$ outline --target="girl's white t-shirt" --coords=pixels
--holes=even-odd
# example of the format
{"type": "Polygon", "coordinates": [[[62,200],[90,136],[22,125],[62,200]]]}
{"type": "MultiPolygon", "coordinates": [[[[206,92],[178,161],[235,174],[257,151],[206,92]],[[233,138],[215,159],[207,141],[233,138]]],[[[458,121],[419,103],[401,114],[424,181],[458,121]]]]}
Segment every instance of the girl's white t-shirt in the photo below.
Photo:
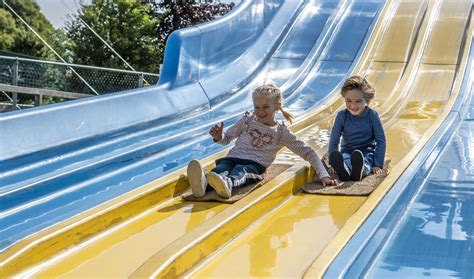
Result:
{"type": "Polygon", "coordinates": [[[227,156],[236,158],[252,160],[268,168],[275,159],[277,153],[282,147],[286,147],[293,152],[307,161],[309,161],[319,178],[330,177],[320,159],[312,148],[290,131],[284,123],[277,122],[275,126],[269,126],[259,122],[254,114],[246,113],[242,118],[224,132],[221,140],[216,143],[226,145],[236,138],[235,146],[230,151],[227,156]]]}

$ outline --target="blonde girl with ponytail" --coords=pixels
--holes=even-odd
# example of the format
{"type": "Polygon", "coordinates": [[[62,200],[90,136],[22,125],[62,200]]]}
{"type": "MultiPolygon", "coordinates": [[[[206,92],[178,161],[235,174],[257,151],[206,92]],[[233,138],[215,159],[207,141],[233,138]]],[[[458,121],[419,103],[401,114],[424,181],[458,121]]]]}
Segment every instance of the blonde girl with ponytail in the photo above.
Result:
{"type": "MultiPolygon", "coordinates": [[[[252,98],[253,96],[254,105],[260,101],[264,102],[268,100],[275,105],[274,110],[278,110],[282,113],[284,117],[290,124],[293,122],[294,116],[289,112],[283,109],[283,105],[282,96],[281,90],[277,87],[271,84],[263,85],[257,88],[253,93],[252,98]]],[[[273,119],[274,121],[274,114],[273,119]]]]}
{"type": "Polygon", "coordinates": [[[235,144],[226,157],[216,160],[216,167],[208,174],[204,173],[199,161],[193,159],[188,166],[188,178],[193,194],[197,197],[203,197],[207,191],[214,189],[218,195],[224,198],[231,198],[233,187],[239,187],[262,180],[266,169],[271,165],[280,149],[286,147],[310,163],[315,170],[323,185],[337,185],[338,181],[331,179],[315,151],[288,129],[284,122],[278,122],[275,117],[277,111],[281,112],[286,120],[291,124],[294,119],[293,115],[284,109],[281,90],[274,85],[266,84],[255,89],[252,95],[254,107],[253,113],[247,112],[233,125],[224,132],[224,123],[215,124],[209,132],[215,143],[226,145],[236,139],[235,144]]]}

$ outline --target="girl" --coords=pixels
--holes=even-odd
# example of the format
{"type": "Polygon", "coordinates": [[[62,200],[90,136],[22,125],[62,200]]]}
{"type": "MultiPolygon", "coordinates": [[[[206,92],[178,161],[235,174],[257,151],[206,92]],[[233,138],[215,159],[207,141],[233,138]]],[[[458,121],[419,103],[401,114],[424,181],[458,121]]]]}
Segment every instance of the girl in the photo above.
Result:
{"type": "Polygon", "coordinates": [[[386,140],[383,127],[377,112],[368,107],[369,103],[374,97],[375,91],[371,84],[364,78],[357,76],[353,76],[346,80],[341,90],[341,95],[345,100],[346,108],[337,114],[331,134],[329,145],[329,162],[331,167],[328,171],[332,173],[336,172],[341,181],[346,181],[350,180],[359,181],[370,173],[383,173],[384,161],[386,146],[386,140]]]}
{"type": "Polygon", "coordinates": [[[276,121],[275,114],[280,110],[287,121],[292,122],[293,116],[282,108],[282,98],[281,91],[273,85],[264,85],[257,88],[253,93],[254,112],[246,114],[225,132],[223,132],[223,123],[214,125],[209,132],[215,142],[224,145],[228,144],[237,137],[235,144],[226,157],[216,160],[216,166],[206,177],[198,160],[192,160],[189,164],[187,169],[189,182],[194,195],[198,197],[205,196],[207,184],[215,190],[220,197],[227,198],[231,197],[232,188],[241,186],[262,180],[262,175],[274,160],[278,151],[284,146],[311,163],[323,185],[337,185],[337,181],[330,178],[321,161],[313,149],[297,138],[284,124],[276,121]]]}

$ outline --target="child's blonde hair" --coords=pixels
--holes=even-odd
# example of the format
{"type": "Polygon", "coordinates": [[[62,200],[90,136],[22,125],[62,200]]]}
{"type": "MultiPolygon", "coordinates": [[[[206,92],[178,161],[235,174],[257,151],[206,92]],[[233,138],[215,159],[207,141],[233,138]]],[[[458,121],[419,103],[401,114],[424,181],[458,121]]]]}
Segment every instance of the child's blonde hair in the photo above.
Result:
{"type": "Polygon", "coordinates": [[[356,75],[357,76],[352,76],[345,81],[344,84],[341,89],[341,94],[345,99],[345,95],[347,91],[355,89],[360,91],[363,95],[363,96],[366,101],[368,105],[373,98],[374,98],[375,94],[375,90],[373,86],[364,78],[356,75]]]}
{"type": "Polygon", "coordinates": [[[281,103],[280,110],[282,113],[285,119],[291,123],[293,122],[294,116],[289,112],[284,109],[283,108],[283,103],[281,90],[277,87],[271,84],[267,84],[265,85],[259,86],[259,87],[255,89],[252,95],[253,98],[256,98],[263,97],[272,99],[275,103],[279,102],[281,103]]]}

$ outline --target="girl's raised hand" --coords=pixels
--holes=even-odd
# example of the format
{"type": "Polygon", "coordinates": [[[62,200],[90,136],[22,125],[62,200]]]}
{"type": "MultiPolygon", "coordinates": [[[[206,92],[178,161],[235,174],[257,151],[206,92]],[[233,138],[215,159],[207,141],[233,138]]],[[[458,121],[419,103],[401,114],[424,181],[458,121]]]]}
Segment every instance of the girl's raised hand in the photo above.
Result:
{"type": "Polygon", "coordinates": [[[209,134],[213,137],[214,141],[218,141],[222,139],[222,135],[224,126],[224,124],[225,123],[221,122],[217,124],[216,124],[210,129],[209,134]]]}

